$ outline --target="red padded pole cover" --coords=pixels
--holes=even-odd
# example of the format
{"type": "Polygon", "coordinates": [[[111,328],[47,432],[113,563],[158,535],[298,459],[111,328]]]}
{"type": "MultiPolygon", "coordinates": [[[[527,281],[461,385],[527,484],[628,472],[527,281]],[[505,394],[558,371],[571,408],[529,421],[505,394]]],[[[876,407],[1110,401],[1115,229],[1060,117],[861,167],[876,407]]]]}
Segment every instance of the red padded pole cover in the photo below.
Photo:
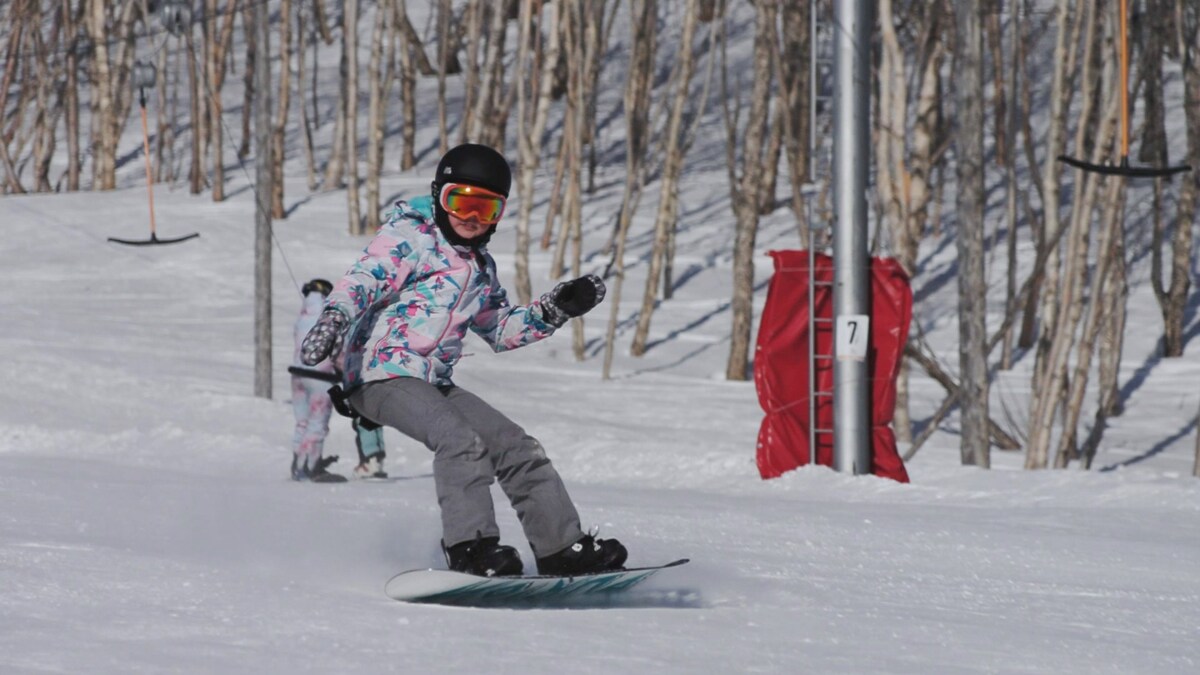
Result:
{"type": "MultiPolygon", "coordinates": [[[[809,336],[809,312],[814,309],[817,317],[832,318],[832,288],[818,284],[814,290],[814,308],[809,307],[809,252],[801,250],[771,251],[775,266],[759,328],[754,363],[755,382],[760,404],[766,414],[760,428],[757,446],[757,464],[762,478],[772,478],[811,461],[812,453],[809,444],[809,366],[807,353],[810,337],[815,337],[816,354],[833,356],[833,324],[817,323],[814,336],[809,336]]],[[[908,483],[908,476],[897,450],[891,423],[896,400],[896,379],[911,320],[912,294],[909,280],[898,261],[888,258],[872,258],[870,271],[872,300],[869,361],[872,384],[872,474],[908,483]]],[[[817,360],[815,374],[817,391],[832,391],[833,360],[817,360]]],[[[833,429],[833,405],[831,397],[820,397],[816,408],[818,429],[833,429]]],[[[830,283],[833,279],[832,257],[819,253],[813,257],[815,279],[830,283]]],[[[816,463],[832,466],[832,434],[817,434],[816,463]]]]}

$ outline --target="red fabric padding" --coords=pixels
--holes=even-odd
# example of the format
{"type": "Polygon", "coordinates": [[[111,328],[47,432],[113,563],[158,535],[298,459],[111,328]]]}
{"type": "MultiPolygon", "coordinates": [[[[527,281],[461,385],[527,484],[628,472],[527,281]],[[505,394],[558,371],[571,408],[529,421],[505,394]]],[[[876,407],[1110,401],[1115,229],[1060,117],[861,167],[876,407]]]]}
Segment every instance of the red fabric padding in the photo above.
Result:
{"type": "MultiPolygon", "coordinates": [[[[776,266],[759,326],[754,365],[755,382],[761,406],[766,414],[760,428],[757,446],[757,464],[762,478],[771,478],[810,462],[809,433],[809,296],[809,252],[804,250],[770,251],[776,266]]],[[[871,259],[871,317],[869,359],[872,382],[872,474],[908,483],[908,476],[897,449],[891,424],[896,400],[896,381],[912,315],[912,294],[909,280],[898,261],[888,258],[871,259]]],[[[833,318],[832,287],[816,285],[813,301],[817,317],[833,318]]],[[[833,356],[833,324],[818,323],[815,330],[816,354],[833,356]]],[[[833,391],[833,360],[817,360],[815,369],[816,391],[833,391]]],[[[833,402],[831,397],[819,397],[816,408],[818,429],[833,429],[833,402]]],[[[817,434],[816,463],[832,466],[833,434],[817,434]]],[[[814,274],[818,281],[833,282],[832,257],[817,253],[814,274]]]]}

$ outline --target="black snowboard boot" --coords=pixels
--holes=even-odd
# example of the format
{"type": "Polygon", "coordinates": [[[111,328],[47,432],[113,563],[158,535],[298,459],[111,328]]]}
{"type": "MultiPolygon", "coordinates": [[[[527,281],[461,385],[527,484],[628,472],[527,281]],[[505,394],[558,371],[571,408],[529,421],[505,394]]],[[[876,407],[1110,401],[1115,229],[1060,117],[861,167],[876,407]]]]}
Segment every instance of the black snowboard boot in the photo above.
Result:
{"type": "Polygon", "coordinates": [[[314,467],[310,468],[298,461],[298,457],[294,456],[291,469],[292,477],[294,481],[321,483],[339,483],[347,480],[344,476],[326,471],[326,467],[338,460],[337,456],[319,459],[314,467]]]}
{"type": "Polygon", "coordinates": [[[594,534],[587,534],[570,546],[556,553],[537,559],[537,567],[539,575],[554,576],[577,576],[621,569],[627,557],[627,549],[616,539],[597,539],[594,534]]]}
{"type": "Polygon", "coordinates": [[[523,571],[523,564],[516,549],[510,546],[499,544],[499,537],[478,538],[447,547],[442,543],[449,569],[485,577],[521,575],[523,571]]]}

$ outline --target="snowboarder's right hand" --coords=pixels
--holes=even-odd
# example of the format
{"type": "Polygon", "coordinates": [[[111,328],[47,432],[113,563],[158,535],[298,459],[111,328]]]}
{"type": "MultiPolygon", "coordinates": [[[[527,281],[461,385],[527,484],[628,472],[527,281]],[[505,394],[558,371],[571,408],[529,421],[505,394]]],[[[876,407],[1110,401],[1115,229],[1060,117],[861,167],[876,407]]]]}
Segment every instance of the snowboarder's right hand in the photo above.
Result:
{"type": "Polygon", "coordinates": [[[343,311],[331,307],[324,310],[316,323],[303,340],[301,346],[301,360],[304,365],[314,366],[328,358],[337,355],[340,350],[344,336],[349,326],[349,320],[343,311]]]}

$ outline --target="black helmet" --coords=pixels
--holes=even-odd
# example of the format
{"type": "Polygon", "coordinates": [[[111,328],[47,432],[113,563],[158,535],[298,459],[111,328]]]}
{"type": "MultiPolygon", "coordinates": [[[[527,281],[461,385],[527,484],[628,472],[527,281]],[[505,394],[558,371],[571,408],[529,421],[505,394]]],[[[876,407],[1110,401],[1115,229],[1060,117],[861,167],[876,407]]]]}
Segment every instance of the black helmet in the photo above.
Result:
{"type": "Polygon", "coordinates": [[[332,284],[327,280],[319,278],[315,278],[304,284],[302,288],[302,295],[305,296],[313,292],[317,292],[324,296],[328,296],[332,290],[332,284]]]}
{"type": "Polygon", "coordinates": [[[448,183],[464,183],[482,187],[505,196],[509,195],[511,184],[511,172],[508,162],[499,152],[485,145],[466,143],[457,146],[447,151],[438,164],[433,184],[433,195],[436,202],[442,186],[448,183]]]}

